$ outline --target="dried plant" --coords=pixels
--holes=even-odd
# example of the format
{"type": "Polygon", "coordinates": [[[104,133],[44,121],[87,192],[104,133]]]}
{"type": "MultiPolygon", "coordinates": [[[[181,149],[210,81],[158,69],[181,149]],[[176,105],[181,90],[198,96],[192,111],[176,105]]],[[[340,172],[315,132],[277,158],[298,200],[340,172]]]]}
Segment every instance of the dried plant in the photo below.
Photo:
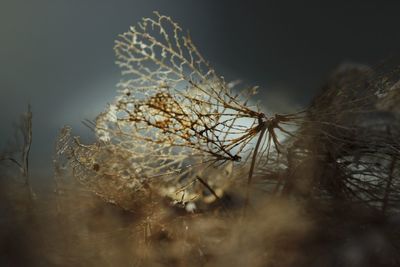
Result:
{"type": "Polygon", "coordinates": [[[256,106],[249,106],[250,97],[255,94],[256,87],[236,93],[234,89],[235,83],[228,83],[212,69],[199,52],[188,34],[184,34],[180,26],[168,17],[155,12],[155,18],[144,18],[139,24],[120,36],[114,48],[117,59],[117,64],[128,79],[119,82],[119,93],[114,102],[110,104],[105,112],[99,115],[94,123],[86,123],[95,130],[99,140],[95,145],[83,146],[78,139],[74,139],[70,154],[75,162],[74,168],[83,171],[75,174],[84,181],[91,180],[96,184],[100,180],[92,178],[99,176],[110,175],[128,183],[128,187],[120,181],[118,187],[127,189],[150,188],[162,188],[163,193],[175,194],[174,198],[189,201],[206,189],[226,183],[211,177],[202,177],[201,173],[205,166],[227,166],[226,162],[239,162],[243,155],[248,156],[253,149],[248,178],[248,184],[252,184],[252,176],[260,153],[269,152],[272,146],[278,151],[280,145],[276,131],[289,134],[282,126],[299,118],[299,114],[267,116],[256,106]],[[254,140],[258,135],[258,139],[255,145],[254,140]]]}
{"type": "Polygon", "coordinates": [[[115,45],[117,64],[126,78],[120,82],[117,98],[92,122],[86,122],[96,133],[99,141],[91,145],[82,145],[77,138],[68,137],[69,154],[76,176],[96,192],[119,204],[126,198],[130,204],[139,195],[150,197],[165,195],[183,203],[212,194],[214,199],[220,198],[221,190],[231,182],[226,177],[217,179],[215,173],[231,168],[228,162],[248,169],[247,188],[244,202],[248,202],[254,173],[263,178],[257,180],[257,188],[278,194],[290,194],[300,196],[348,200],[384,210],[394,210],[399,197],[399,116],[396,102],[399,84],[398,68],[382,68],[378,71],[364,68],[349,68],[338,71],[320,95],[316,97],[305,113],[266,116],[258,105],[249,104],[257,88],[236,91],[236,83],[228,83],[212,69],[196,48],[191,39],[171,18],[155,13],[155,18],[144,18],[139,24],[120,36],[115,45]],[[283,143],[278,137],[278,133],[291,136],[283,143]],[[290,125],[299,125],[298,130],[289,132],[290,125]],[[215,172],[206,171],[209,165],[217,168],[215,172]],[[111,198],[110,188],[117,189],[111,198]]]}
{"type": "Polygon", "coordinates": [[[400,199],[399,176],[400,172],[398,160],[399,156],[400,125],[398,119],[398,114],[391,104],[387,102],[387,95],[398,95],[399,70],[397,66],[380,72],[372,69],[351,66],[338,70],[324,89],[321,95],[317,96],[309,108],[303,124],[290,141],[287,158],[285,162],[286,170],[285,176],[286,182],[282,188],[284,192],[298,195],[320,197],[365,204],[376,209],[398,211],[399,207],[397,203],[400,199]]]}
{"type": "Polygon", "coordinates": [[[30,185],[29,170],[29,157],[32,141],[32,116],[31,107],[32,106],[28,105],[28,110],[23,114],[20,117],[19,123],[15,125],[15,143],[11,145],[9,149],[1,154],[0,155],[0,162],[10,162],[17,167],[20,173],[24,180],[24,183],[28,188],[32,197],[34,194],[30,185]]]}
{"type": "Polygon", "coordinates": [[[182,29],[168,17],[156,13],[156,19],[146,18],[136,27],[131,27],[130,31],[121,35],[115,46],[117,63],[122,69],[122,73],[130,78],[118,84],[124,93],[118,97],[115,106],[110,107],[111,112],[115,111],[120,113],[107,115],[123,125],[117,125],[118,129],[134,138],[143,139],[150,142],[163,143],[173,146],[181,146],[194,150],[193,155],[207,156],[216,161],[227,160],[238,161],[242,152],[255,136],[259,134],[262,140],[263,132],[268,131],[276,148],[280,145],[274,130],[286,131],[279,124],[295,118],[295,115],[276,115],[270,118],[260,111],[258,106],[252,109],[248,105],[249,98],[255,93],[256,86],[236,94],[232,89],[234,83],[228,83],[211,68],[198,51],[191,40],[189,35],[182,34],[182,29]],[[142,129],[150,130],[153,134],[149,136],[149,132],[141,133],[142,129]],[[128,125],[133,128],[126,131],[122,129],[128,125]]]}

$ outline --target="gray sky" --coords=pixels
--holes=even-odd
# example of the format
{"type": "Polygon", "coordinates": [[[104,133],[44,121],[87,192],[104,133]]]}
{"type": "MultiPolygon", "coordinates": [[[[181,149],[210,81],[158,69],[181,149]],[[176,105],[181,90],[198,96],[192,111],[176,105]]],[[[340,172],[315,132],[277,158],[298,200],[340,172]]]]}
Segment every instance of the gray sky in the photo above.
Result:
{"type": "Polygon", "coordinates": [[[51,165],[52,150],[57,130],[65,124],[71,125],[79,135],[87,131],[79,122],[86,118],[93,119],[114,96],[115,86],[119,79],[119,71],[114,64],[113,43],[118,34],[126,31],[142,17],[151,15],[153,10],[169,15],[183,27],[190,30],[192,37],[200,50],[220,74],[230,79],[241,79],[247,84],[260,84],[261,98],[264,104],[272,110],[283,109],[282,105],[304,105],[309,101],[330,71],[341,62],[352,62],[375,64],[388,57],[399,54],[400,40],[398,19],[400,7],[399,1],[334,1],[331,5],[324,2],[288,1],[184,0],[34,0],[0,0],[0,107],[0,142],[4,141],[10,133],[12,123],[25,108],[28,101],[32,104],[34,115],[34,143],[32,149],[32,161],[34,173],[48,172],[51,165]]]}

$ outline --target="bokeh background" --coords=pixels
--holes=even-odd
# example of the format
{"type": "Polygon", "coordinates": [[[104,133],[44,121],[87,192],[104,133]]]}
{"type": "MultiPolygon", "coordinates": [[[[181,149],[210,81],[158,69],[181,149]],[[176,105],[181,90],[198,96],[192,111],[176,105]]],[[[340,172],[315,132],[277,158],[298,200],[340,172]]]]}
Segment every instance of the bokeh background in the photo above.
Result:
{"type": "Polygon", "coordinates": [[[93,119],[114,96],[115,86],[120,77],[118,68],[114,64],[113,42],[116,37],[145,16],[151,16],[154,10],[169,15],[190,32],[199,49],[221,75],[228,79],[240,79],[245,84],[260,85],[260,100],[270,111],[285,111],[300,108],[306,105],[332,70],[341,63],[349,62],[372,65],[398,54],[400,46],[399,19],[400,1],[394,1],[280,1],[206,0],[191,1],[177,0],[24,0],[0,0],[0,143],[12,136],[12,124],[25,109],[29,101],[33,107],[34,142],[32,148],[32,172],[35,177],[45,177],[50,174],[54,143],[58,130],[65,124],[71,125],[77,133],[83,136],[89,132],[80,122],[84,119],[93,119]]]}

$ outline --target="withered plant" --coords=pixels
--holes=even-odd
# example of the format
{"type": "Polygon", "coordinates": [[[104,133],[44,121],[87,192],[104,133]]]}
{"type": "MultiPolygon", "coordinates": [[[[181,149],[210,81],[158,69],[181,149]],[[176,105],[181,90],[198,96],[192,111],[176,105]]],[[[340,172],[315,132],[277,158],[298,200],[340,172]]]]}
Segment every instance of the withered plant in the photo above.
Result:
{"type": "Polygon", "coordinates": [[[111,176],[115,178],[106,181],[118,183],[117,188],[130,191],[140,188],[162,188],[163,194],[175,195],[175,199],[186,201],[193,199],[201,192],[224,183],[211,175],[202,178],[201,172],[208,166],[225,166],[227,162],[248,162],[241,157],[251,158],[247,184],[252,184],[252,176],[260,153],[268,153],[272,147],[279,152],[280,143],[276,131],[286,134],[291,134],[281,125],[299,120],[300,114],[267,116],[263,113],[258,105],[250,106],[250,97],[255,94],[256,87],[238,91],[234,89],[235,83],[228,83],[212,69],[193,43],[189,35],[184,33],[178,24],[168,17],[155,12],[155,18],[145,18],[129,31],[119,36],[114,48],[117,59],[117,64],[126,78],[118,84],[119,90],[114,102],[110,104],[105,112],[100,114],[93,123],[86,122],[97,133],[98,143],[88,146],[81,144],[77,138],[73,139],[69,154],[73,164],[77,177],[86,183],[89,179],[95,188],[99,183],[98,176],[111,176]]]}
{"type": "Polygon", "coordinates": [[[283,193],[323,199],[332,199],[337,202],[364,204],[375,209],[385,211],[398,211],[400,196],[399,142],[400,132],[399,114],[394,104],[399,94],[399,86],[400,72],[398,66],[374,69],[356,66],[348,66],[340,69],[334,74],[319,96],[315,97],[307,112],[302,125],[293,137],[288,140],[288,150],[283,173],[285,181],[280,188],[283,193]],[[391,95],[392,102],[387,98],[391,95]]]}
{"type": "Polygon", "coordinates": [[[29,104],[27,111],[20,116],[20,120],[15,126],[14,142],[10,144],[8,148],[4,152],[0,154],[0,162],[10,162],[16,167],[17,167],[20,174],[23,178],[23,183],[29,190],[31,196],[35,195],[34,194],[30,185],[29,168],[29,156],[31,148],[32,140],[32,114],[31,107],[29,104]]]}

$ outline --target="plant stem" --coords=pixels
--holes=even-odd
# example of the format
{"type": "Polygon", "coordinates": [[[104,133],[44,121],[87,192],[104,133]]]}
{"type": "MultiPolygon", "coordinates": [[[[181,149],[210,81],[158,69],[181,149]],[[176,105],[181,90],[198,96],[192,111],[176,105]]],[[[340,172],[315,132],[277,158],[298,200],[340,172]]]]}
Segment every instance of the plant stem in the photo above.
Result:
{"type": "Polygon", "coordinates": [[[250,195],[250,188],[252,183],[252,179],[255,165],[257,158],[258,151],[261,144],[261,142],[267,129],[267,124],[264,126],[263,126],[256,144],[253,154],[250,168],[249,173],[247,184],[245,200],[244,212],[243,215],[245,215],[249,203],[250,195]]]}
{"type": "Polygon", "coordinates": [[[196,178],[199,182],[200,180],[200,183],[208,189],[216,199],[220,200],[220,198],[216,193],[209,185],[208,183],[203,180],[200,176],[196,175],[196,178]]]}

